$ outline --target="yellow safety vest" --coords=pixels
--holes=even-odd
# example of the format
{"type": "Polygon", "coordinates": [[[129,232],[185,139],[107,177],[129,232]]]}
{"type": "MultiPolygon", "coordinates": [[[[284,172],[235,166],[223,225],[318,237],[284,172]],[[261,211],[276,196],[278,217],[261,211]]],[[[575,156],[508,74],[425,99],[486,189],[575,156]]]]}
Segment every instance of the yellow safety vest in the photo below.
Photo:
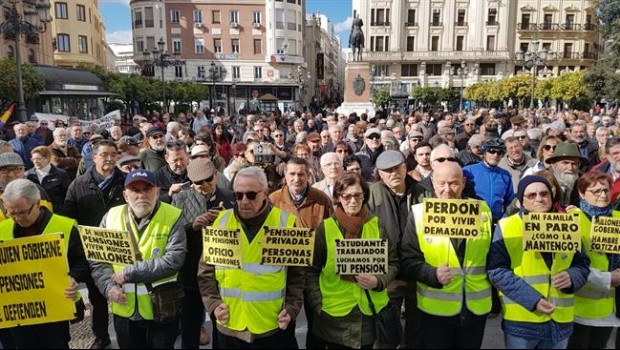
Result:
{"type": "MultiPolygon", "coordinates": [[[[615,288],[610,286],[608,291],[602,291],[592,288],[588,282],[582,288],[575,292],[574,300],[575,310],[575,315],[582,318],[595,319],[605,318],[614,313],[615,301],[615,288]]],[[[590,266],[604,272],[609,271],[609,261],[606,253],[595,252],[590,249],[591,239],[590,240],[591,221],[581,210],[577,209],[580,215],[580,223],[582,243],[587,254],[590,260],[590,266]]],[[[612,217],[620,217],[620,211],[612,211],[612,217]]]]}
{"type": "Polygon", "coordinates": [[[544,314],[538,311],[530,311],[508,298],[500,291],[500,296],[505,320],[534,323],[543,323],[551,320],[561,323],[573,322],[573,295],[564,293],[551,285],[550,276],[566,270],[570,267],[575,253],[554,253],[551,271],[547,266],[540,252],[523,251],[523,222],[521,216],[517,213],[509,217],[501,219],[498,223],[502,231],[504,243],[511,260],[511,267],[515,275],[521,278],[538,292],[547,300],[555,306],[555,311],[550,315],[544,314]]]}
{"type": "MultiPolygon", "coordinates": [[[[226,325],[219,325],[235,331],[243,331],[247,329],[253,334],[260,335],[278,328],[278,316],[284,305],[286,292],[287,266],[277,266],[261,265],[261,243],[263,232],[261,229],[250,243],[241,224],[234,214],[234,209],[221,211],[212,226],[229,229],[238,229],[241,233],[239,238],[241,246],[241,268],[215,266],[216,274],[220,296],[229,309],[229,319],[226,325]]],[[[293,228],[296,217],[273,206],[262,226],[284,227],[293,228]]]]}
{"type": "MultiPolygon", "coordinates": [[[[64,233],[65,255],[67,257],[70,241],[70,235],[73,228],[76,227],[76,221],[70,218],[54,214],[53,213],[50,219],[42,234],[64,233]]],[[[14,239],[14,227],[15,221],[11,218],[9,218],[0,222],[0,240],[10,240],[14,239]]],[[[79,291],[73,299],[76,302],[82,298],[79,291]]]]}
{"type": "MultiPolygon", "coordinates": [[[[147,260],[164,256],[169,236],[172,229],[182,214],[182,210],[165,203],[160,203],[159,207],[147,226],[140,236],[135,238],[143,260],[147,260]]],[[[122,288],[128,302],[124,305],[114,302],[111,303],[111,312],[116,315],[128,318],[135,314],[137,304],[137,310],[140,317],[145,320],[153,320],[153,308],[151,299],[144,283],[125,283],[122,288]]],[[[122,205],[111,208],[107,214],[106,219],[106,228],[116,230],[128,231],[125,222],[125,216],[127,212],[127,205],[122,205]]],[[[151,283],[154,286],[177,280],[177,274],[174,274],[151,283]]],[[[115,272],[123,271],[124,266],[117,265],[112,265],[115,272]]],[[[137,233],[138,231],[132,218],[132,231],[137,233]]]]}
{"type": "Polygon", "coordinates": [[[483,213],[488,218],[482,224],[479,230],[479,236],[474,239],[469,239],[461,244],[466,244],[464,261],[464,267],[460,263],[458,257],[449,237],[433,237],[423,235],[423,204],[417,204],[413,206],[412,211],[415,219],[419,245],[424,255],[426,263],[436,268],[447,263],[452,273],[452,278],[450,283],[442,288],[434,288],[420,282],[417,283],[417,298],[418,308],[426,313],[439,316],[454,316],[461,312],[463,305],[463,293],[465,293],[465,301],[468,310],[477,315],[483,315],[489,313],[492,307],[491,288],[486,269],[486,261],[491,241],[491,212],[487,205],[482,203],[481,208],[483,213]]]}
{"type": "MultiPolygon", "coordinates": [[[[333,218],[329,218],[324,221],[325,231],[326,248],[327,252],[326,263],[319,276],[319,282],[322,298],[322,310],[328,314],[335,317],[342,317],[348,315],[355,306],[358,306],[361,312],[366,315],[372,315],[368,300],[364,291],[357,283],[342,280],[336,273],[335,258],[336,247],[335,242],[344,238],[337,224],[333,218]]],[[[379,230],[378,219],[376,215],[364,224],[361,239],[380,239],[381,235],[379,230]]],[[[377,312],[383,309],[388,303],[389,299],[387,289],[379,291],[368,290],[377,312]]]]}

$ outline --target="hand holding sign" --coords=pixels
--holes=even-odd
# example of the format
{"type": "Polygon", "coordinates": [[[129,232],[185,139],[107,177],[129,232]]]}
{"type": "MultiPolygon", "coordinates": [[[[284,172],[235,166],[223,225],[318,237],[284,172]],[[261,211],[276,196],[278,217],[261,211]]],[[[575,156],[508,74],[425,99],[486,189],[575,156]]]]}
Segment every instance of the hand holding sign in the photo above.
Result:
{"type": "Polygon", "coordinates": [[[445,264],[439,267],[438,266],[436,273],[438,281],[443,285],[448,285],[451,281],[451,271],[449,267],[445,264]]]}
{"type": "Polygon", "coordinates": [[[554,305],[543,298],[541,298],[536,305],[536,310],[548,315],[549,315],[553,313],[555,309],[554,305]]]}
{"type": "Polygon", "coordinates": [[[552,286],[558,289],[563,289],[568,288],[572,286],[572,282],[569,274],[565,271],[564,271],[552,276],[552,286]]]}
{"type": "Polygon", "coordinates": [[[69,287],[65,289],[64,296],[69,299],[73,299],[76,295],[79,289],[79,285],[75,280],[75,279],[71,277],[70,280],[70,285],[69,287]]]}
{"type": "Polygon", "coordinates": [[[373,275],[361,274],[354,277],[360,287],[367,290],[372,290],[378,287],[378,280],[376,276],[373,275]]]}

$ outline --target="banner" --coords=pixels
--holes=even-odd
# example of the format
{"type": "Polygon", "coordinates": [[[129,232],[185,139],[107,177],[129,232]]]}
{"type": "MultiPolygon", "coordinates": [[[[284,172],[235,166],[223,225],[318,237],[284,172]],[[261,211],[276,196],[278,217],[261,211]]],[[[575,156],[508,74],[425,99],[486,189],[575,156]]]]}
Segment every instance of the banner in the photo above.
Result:
{"type": "Polygon", "coordinates": [[[65,243],[62,233],[41,235],[4,241],[0,241],[0,306],[0,328],[40,324],[70,320],[74,318],[75,308],[73,300],[64,297],[64,290],[70,286],[69,267],[65,250],[65,243]]]}
{"type": "Polygon", "coordinates": [[[335,241],[335,262],[336,274],[341,275],[351,275],[364,274],[379,275],[388,273],[388,243],[386,239],[343,239],[335,241]]]}
{"type": "Polygon", "coordinates": [[[261,241],[261,264],[268,265],[301,266],[311,266],[313,260],[315,234],[314,236],[314,230],[305,228],[291,228],[269,227],[265,226],[263,233],[263,238],[261,241]]]}
{"type": "Polygon", "coordinates": [[[240,231],[235,229],[224,229],[213,227],[205,227],[203,230],[203,258],[206,263],[212,265],[225,266],[237,268],[241,268],[241,248],[239,240],[240,231]]]}
{"type": "Polygon", "coordinates": [[[423,202],[423,221],[422,226],[424,235],[466,239],[476,238],[480,235],[481,219],[480,201],[476,200],[448,199],[425,198],[423,202]]]}
{"type": "Polygon", "coordinates": [[[86,257],[88,260],[118,265],[131,265],[135,264],[136,254],[129,233],[125,231],[113,230],[103,228],[84,226],[78,226],[80,236],[86,257]]]}
{"type": "MultiPolygon", "coordinates": [[[[86,120],[78,119],[78,121],[83,128],[88,129],[93,124],[97,124],[99,128],[103,128],[107,129],[114,125],[114,119],[121,119],[121,115],[120,110],[116,110],[111,112],[100,118],[93,120],[86,120]]],[[[54,114],[44,113],[34,113],[34,115],[37,119],[37,121],[45,120],[48,121],[48,128],[54,130],[54,122],[57,120],[61,120],[65,123],[68,123],[70,117],[65,115],[54,114]]]]}
{"type": "Polygon", "coordinates": [[[523,251],[550,252],[573,252],[581,250],[580,220],[578,213],[531,213],[523,215],[524,228],[523,237],[523,251]]]}
{"type": "Polygon", "coordinates": [[[590,236],[590,249],[595,252],[618,254],[620,253],[620,218],[604,217],[595,217],[592,221],[590,236]]]}

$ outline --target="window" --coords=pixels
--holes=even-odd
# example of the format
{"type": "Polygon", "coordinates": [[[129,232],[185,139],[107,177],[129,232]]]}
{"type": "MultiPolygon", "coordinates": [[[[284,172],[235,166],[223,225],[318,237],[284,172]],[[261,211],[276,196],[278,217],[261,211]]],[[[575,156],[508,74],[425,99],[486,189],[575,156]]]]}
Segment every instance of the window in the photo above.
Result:
{"type": "Polygon", "coordinates": [[[254,54],[262,54],[262,40],[260,39],[254,39],[254,54]]]}
{"type": "Polygon", "coordinates": [[[136,40],[136,45],[135,51],[139,53],[143,52],[145,51],[144,42],[143,40],[136,40]]]}
{"type": "Polygon", "coordinates": [[[285,14],[283,9],[276,9],[276,19],[275,17],[276,23],[276,29],[284,29],[285,14]]]}
{"type": "Polygon", "coordinates": [[[175,66],[175,78],[183,78],[183,66],[175,66]]]}
{"type": "Polygon", "coordinates": [[[376,52],[388,51],[389,45],[389,37],[387,36],[371,36],[371,51],[378,51],[376,52]]]}
{"type": "Polygon", "coordinates": [[[576,28],[574,21],[575,21],[575,15],[573,14],[567,14],[566,16],[565,29],[570,30],[575,30],[576,28]]]}
{"type": "Polygon", "coordinates": [[[486,45],[487,47],[487,51],[494,51],[495,49],[495,36],[493,35],[488,35],[487,37],[487,41],[486,45]]]}
{"type": "Polygon", "coordinates": [[[195,53],[199,54],[203,54],[205,51],[204,42],[204,38],[195,38],[194,43],[195,41],[194,47],[195,45],[195,53]]]}
{"type": "Polygon", "coordinates": [[[521,19],[521,24],[520,29],[524,30],[528,30],[530,27],[531,14],[522,14],[521,19]]]}
{"type": "Polygon", "coordinates": [[[529,49],[529,43],[520,43],[519,50],[520,51],[524,53],[528,51],[529,49]]]}
{"type": "Polygon", "coordinates": [[[197,66],[197,78],[203,79],[206,78],[206,71],[205,66],[197,66]]]}
{"type": "Polygon", "coordinates": [[[389,76],[389,65],[376,65],[373,74],[374,77],[382,77],[389,76]]]}
{"type": "Polygon", "coordinates": [[[464,43],[464,36],[457,36],[456,41],[456,46],[455,51],[463,51],[464,43]]]}
{"type": "Polygon", "coordinates": [[[146,7],[144,8],[145,22],[145,28],[154,28],[154,14],[153,7],[146,7]]]}
{"type": "Polygon", "coordinates": [[[149,51],[151,51],[155,49],[156,47],[155,41],[155,37],[149,36],[150,37],[146,37],[146,49],[149,51]]]}
{"type": "Polygon", "coordinates": [[[571,43],[565,43],[564,46],[564,58],[572,58],[573,52],[573,44],[571,43]]]}
{"type": "Polygon", "coordinates": [[[257,79],[261,79],[262,77],[262,67],[258,66],[255,66],[254,69],[254,78],[257,79]]]}
{"type": "Polygon", "coordinates": [[[70,36],[67,34],[58,34],[57,37],[57,50],[60,52],[70,52],[70,36]]]}
{"type": "Polygon", "coordinates": [[[221,22],[221,15],[220,10],[212,10],[212,23],[215,24],[220,24],[221,22]]]}
{"type": "Polygon", "coordinates": [[[296,22],[296,12],[293,10],[286,10],[286,29],[288,30],[295,31],[297,27],[296,22]]]}
{"type": "Polygon", "coordinates": [[[465,26],[465,10],[463,9],[459,9],[458,12],[457,17],[457,21],[456,25],[459,26],[465,26]]]}
{"type": "Polygon", "coordinates": [[[406,51],[410,52],[413,51],[414,51],[414,43],[415,37],[413,36],[408,36],[407,38],[406,51]]]}
{"type": "Polygon", "coordinates": [[[78,42],[79,52],[82,53],[88,53],[88,40],[87,36],[79,35],[78,38],[78,42]]]}
{"type": "Polygon", "coordinates": [[[480,69],[481,75],[495,75],[495,64],[493,63],[481,63],[480,65],[480,69]]]}
{"type": "Polygon", "coordinates": [[[426,67],[426,74],[430,76],[441,76],[442,74],[443,65],[441,64],[427,64],[426,67]]]}
{"type": "Polygon", "coordinates": [[[439,36],[432,36],[431,39],[431,46],[430,51],[438,51],[439,41],[439,36]]]}
{"type": "Polygon", "coordinates": [[[239,41],[239,39],[231,39],[232,54],[233,53],[239,53],[240,46],[239,41]]]}
{"type": "Polygon", "coordinates": [[[433,9],[432,16],[431,26],[441,26],[441,11],[438,9],[433,9]]]}
{"type": "Polygon", "coordinates": [[[68,19],[68,10],[67,3],[63,2],[56,2],[55,5],[56,18],[59,19],[68,19]]]}
{"type": "Polygon", "coordinates": [[[76,16],[78,21],[86,22],[86,15],[85,6],[83,5],[76,5],[76,16]]]}
{"type": "Polygon", "coordinates": [[[222,40],[218,38],[217,39],[213,39],[214,47],[214,52],[217,53],[221,53],[222,51],[222,40]]]}
{"type": "Polygon", "coordinates": [[[389,25],[390,10],[388,9],[371,9],[371,25],[376,25],[380,26],[385,25],[389,25]]]}
{"type": "Polygon", "coordinates": [[[173,53],[174,54],[181,54],[182,50],[182,46],[181,39],[173,39],[172,43],[173,53]]]}
{"type": "Polygon", "coordinates": [[[232,78],[235,79],[240,79],[240,66],[232,66],[232,78]]]}
{"type": "Polygon", "coordinates": [[[407,18],[407,25],[411,26],[415,25],[416,21],[416,10],[414,9],[408,9],[407,18]]]}
{"type": "Polygon", "coordinates": [[[133,24],[134,28],[142,28],[143,26],[143,15],[142,11],[134,11],[133,15],[134,21],[133,19],[133,24]]]}
{"type": "Polygon", "coordinates": [[[418,65],[416,64],[404,64],[402,65],[401,66],[401,76],[404,77],[418,76],[418,65]]]}
{"type": "Polygon", "coordinates": [[[261,12],[259,11],[254,11],[252,17],[252,23],[260,24],[261,22],[261,12]]]}
{"type": "Polygon", "coordinates": [[[553,15],[551,14],[544,14],[543,30],[551,30],[552,28],[553,15]]]}
{"type": "Polygon", "coordinates": [[[230,12],[230,22],[233,23],[239,23],[239,12],[235,10],[231,11],[230,12]]]}
{"type": "Polygon", "coordinates": [[[544,50],[551,51],[551,42],[544,42],[542,45],[542,49],[544,50]]]}
{"type": "Polygon", "coordinates": [[[201,10],[194,10],[193,13],[193,19],[194,23],[202,23],[203,19],[203,15],[201,10]]]}
{"type": "Polygon", "coordinates": [[[170,19],[171,23],[179,23],[180,21],[180,14],[179,10],[171,10],[170,13],[170,19]]]}
{"type": "Polygon", "coordinates": [[[489,8],[488,10],[487,25],[496,25],[497,23],[497,9],[495,8],[489,8]]]}

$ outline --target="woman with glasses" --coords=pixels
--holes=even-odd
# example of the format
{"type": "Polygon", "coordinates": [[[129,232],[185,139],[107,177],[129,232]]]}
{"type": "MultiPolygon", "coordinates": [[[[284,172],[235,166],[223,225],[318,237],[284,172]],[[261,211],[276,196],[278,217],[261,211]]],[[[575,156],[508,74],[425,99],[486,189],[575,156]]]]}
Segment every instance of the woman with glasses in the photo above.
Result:
{"type": "Polygon", "coordinates": [[[596,217],[620,217],[620,211],[614,211],[609,197],[612,180],[610,176],[600,171],[590,171],[579,178],[575,184],[580,197],[579,209],[573,206],[570,211],[579,213],[581,221],[580,226],[583,247],[590,259],[590,274],[586,285],[581,289],[575,292],[575,310],[574,331],[570,338],[568,347],[572,349],[582,349],[605,348],[614,327],[620,326],[620,320],[616,315],[616,288],[620,283],[620,255],[593,251],[590,246],[591,242],[590,231],[592,219],[596,217]]]}
{"type": "Polygon", "coordinates": [[[532,175],[538,171],[547,169],[550,165],[545,162],[547,158],[553,156],[557,144],[561,142],[560,139],[554,136],[545,136],[541,141],[538,150],[536,154],[536,158],[529,161],[528,164],[528,168],[525,169],[523,173],[522,178],[526,176],[532,175]]]}
{"type": "Polygon", "coordinates": [[[371,299],[377,312],[389,306],[388,302],[387,285],[396,275],[398,268],[398,260],[395,247],[388,240],[389,256],[389,267],[386,274],[378,275],[359,274],[341,275],[336,274],[335,263],[335,245],[337,240],[360,239],[388,239],[388,235],[383,225],[378,217],[369,212],[367,205],[369,190],[367,185],[360,175],[353,173],[346,173],[334,183],[333,201],[337,204],[333,216],[323,221],[316,230],[313,264],[306,273],[306,300],[315,312],[313,328],[314,334],[327,343],[327,348],[358,348],[371,349],[375,341],[374,322],[368,299],[371,299]]]}

